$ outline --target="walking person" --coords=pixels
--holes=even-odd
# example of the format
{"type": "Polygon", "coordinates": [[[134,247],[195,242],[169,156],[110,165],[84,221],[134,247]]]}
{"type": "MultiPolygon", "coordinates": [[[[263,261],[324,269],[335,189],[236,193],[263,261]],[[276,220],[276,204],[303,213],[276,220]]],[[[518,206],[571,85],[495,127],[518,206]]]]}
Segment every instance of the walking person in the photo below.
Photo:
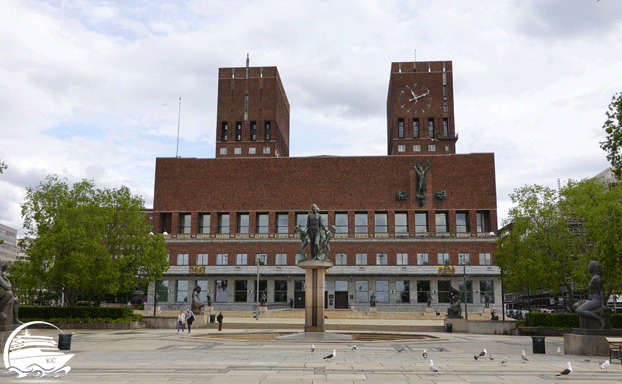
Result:
{"type": "Polygon", "coordinates": [[[184,314],[183,311],[180,311],[180,312],[177,319],[177,332],[178,334],[181,330],[182,334],[184,332],[186,319],[184,314]]]}
{"type": "Polygon", "coordinates": [[[221,331],[222,330],[222,326],[223,318],[222,312],[219,312],[221,313],[217,316],[217,320],[219,324],[218,329],[218,331],[221,331]]]}
{"type": "Polygon", "coordinates": [[[188,326],[188,333],[192,332],[191,331],[191,326],[195,318],[195,317],[193,313],[190,309],[188,309],[185,316],[186,322],[188,326]]]}

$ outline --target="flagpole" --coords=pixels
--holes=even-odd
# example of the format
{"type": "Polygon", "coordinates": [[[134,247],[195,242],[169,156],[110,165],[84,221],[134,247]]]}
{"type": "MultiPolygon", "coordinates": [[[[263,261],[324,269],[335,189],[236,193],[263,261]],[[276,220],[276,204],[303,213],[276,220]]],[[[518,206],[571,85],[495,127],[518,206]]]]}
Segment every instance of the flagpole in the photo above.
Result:
{"type": "Polygon", "coordinates": [[[179,140],[180,122],[180,118],[181,100],[181,95],[179,98],[179,103],[178,120],[178,124],[177,141],[176,158],[179,157],[178,154],[179,144],[179,140]]]}

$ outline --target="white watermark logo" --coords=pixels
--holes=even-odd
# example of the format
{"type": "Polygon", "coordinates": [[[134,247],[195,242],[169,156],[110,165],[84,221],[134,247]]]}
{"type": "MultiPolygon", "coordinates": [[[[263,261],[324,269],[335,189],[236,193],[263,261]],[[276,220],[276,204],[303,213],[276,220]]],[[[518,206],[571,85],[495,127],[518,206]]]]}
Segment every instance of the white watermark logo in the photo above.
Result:
{"type": "Polygon", "coordinates": [[[4,349],[4,363],[7,371],[2,374],[16,374],[17,379],[30,376],[38,378],[50,375],[54,377],[58,377],[66,375],[72,368],[65,365],[75,354],[66,354],[62,352],[57,348],[57,344],[52,337],[36,335],[36,331],[30,332],[29,326],[37,324],[46,324],[61,331],[52,324],[40,321],[34,321],[21,325],[13,331],[7,340],[4,349]]]}

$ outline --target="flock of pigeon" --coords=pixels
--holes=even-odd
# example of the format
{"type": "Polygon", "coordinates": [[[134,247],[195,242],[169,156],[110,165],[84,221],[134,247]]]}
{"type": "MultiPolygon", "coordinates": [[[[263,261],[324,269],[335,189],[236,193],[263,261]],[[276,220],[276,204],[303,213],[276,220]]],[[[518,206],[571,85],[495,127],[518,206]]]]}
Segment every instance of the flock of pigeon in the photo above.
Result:
{"type": "MultiPolygon", "coordinates": [[[[488,354],[487,350],[484,348],[479,354],[475,354],[474,358],[476,361],[488,355],[490,361],[494,361],[492,354],[488,354]]],[[[558,373],[556,376],[563,376],[568,377],[572,372],[571,362],[567,362],[567,368],[558,373]]],[[[599,364],[601,369],[607,371],[610,366],[610,360],[606,360],[599,364]]],[[[431,358],[429,368],[433,375],[437,374],[439,370],[434,364],[431,358]]],[[[336,356],[336,351],[334,348],[332,353],[324,357],[325,360],[330,361],[336,356]]],[[[522,350],[520,357],[524,363],[528,362],[529,360],[524,350],[522,350]]],[[[506,355],[501,362],[502,365],[509,363],[509,355],[506,355]]],[[[427,350],[424,348],[422,356],[426,360],[428,356],[427,350]]],[[[561,356],[561,348],[558,347],[556,355],[561,356]]],[[[315,346],[311,345],[311,352],[315,352],[315,346]]],[[[588,363],[592,360],[588,357],[584,361],[588,363]]],[[[353,344],[352,351],[356,351],[357,347],[353,344]]],[[[404,349],[398,349],[397,352],[402,352],[404,349]]],[[[442,347],[439,351],[443,351],[442,347]]]]}

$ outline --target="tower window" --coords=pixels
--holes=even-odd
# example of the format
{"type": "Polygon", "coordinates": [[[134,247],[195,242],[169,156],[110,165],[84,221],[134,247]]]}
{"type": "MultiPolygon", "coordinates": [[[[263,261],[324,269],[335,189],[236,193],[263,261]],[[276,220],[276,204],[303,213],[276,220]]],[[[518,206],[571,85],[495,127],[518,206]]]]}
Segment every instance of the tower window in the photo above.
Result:
{"type": "Polygon", "coordinates": [[[251,124],[250,135],[250,139],[251,141],[255,141],[256,140],[257,132],[257,125],[255,121],[252,121],[251,124]]]}
{"type": "Polygon", "coordinates": [[[398,137],[400,138],[404,138],[404,120],[402,119],[398,119],[398,137]]]}
{"type": "Polygon", "coordinates": [[[428,150],[429,152],[433,152],[436,151],[436,146],[433,144],[429,145],[428,146],[428,150]]]}
{"type": "Polygon", "coordinates": [[[398,145],[398,152],[405,152],[405,145],[398,145]]]}
{"type": "Polygon", "coordinates": [[[413,121],[413,137],[415,138],[419,138],[419,120],[418,118],[414,118],[413,121]]]}
{"type": "Polygon", "coordinates": [[[443,133],[444,137],[448,137],[449,135],[449,121],[447,117],[443,118],[443,133]]]}
{"type": "Polygon", "coordinates": [[[265,124],[265,140],[267,141],[271,140],[271,126],[270,121],[266,121],[265,124]]]}
{"type": "Polygon", "coordinates": [[[221,131],[221,141],[227,141],[228,127],[228,123],[226,122],[222,122],[221,131]]]}
{"type": "Polygon", "coordinates": [[[433,118],[429,118],[428,121],[428,136],[429,138],[433,138],[434,136],[434,120],[433,118]]]}
{"type": "Polygon", "coordinates": [[[236,125],[236,141],[241,141],[242,125],[242,123],[241,122],[237,122],[236,125]]]}

